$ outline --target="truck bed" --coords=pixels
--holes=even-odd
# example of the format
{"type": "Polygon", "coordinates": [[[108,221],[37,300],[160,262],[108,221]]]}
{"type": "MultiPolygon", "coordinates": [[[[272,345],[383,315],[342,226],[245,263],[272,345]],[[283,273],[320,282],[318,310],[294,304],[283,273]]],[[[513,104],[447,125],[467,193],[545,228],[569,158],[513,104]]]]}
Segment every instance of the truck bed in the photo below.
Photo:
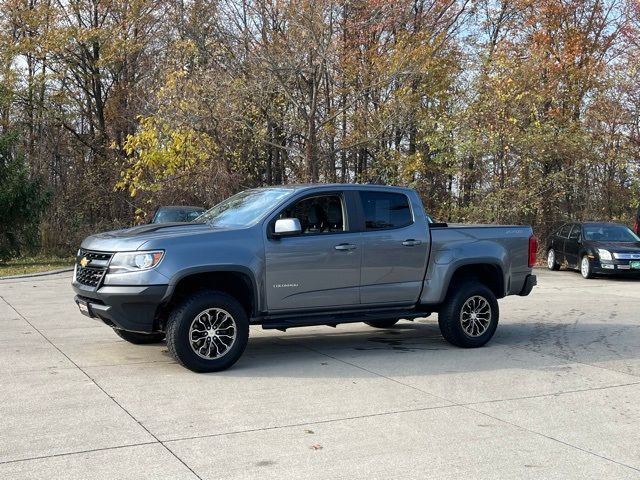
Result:
{"type": "Polygon", "coordinates": [[[527,259],[529,254],[529,239],[533,233],[531,227],[514,225],[470,225],[451,224],[430,228],[431,250],[423,289],[420,299],[420,304],[432,304],[442,302],[446,292],[431,287],[437,285],[448,285],[453,272],[467,264],[486,264],[488,268],[496,269],[503,279],[502,296],[520,293],[530,272],[527,259]]]}

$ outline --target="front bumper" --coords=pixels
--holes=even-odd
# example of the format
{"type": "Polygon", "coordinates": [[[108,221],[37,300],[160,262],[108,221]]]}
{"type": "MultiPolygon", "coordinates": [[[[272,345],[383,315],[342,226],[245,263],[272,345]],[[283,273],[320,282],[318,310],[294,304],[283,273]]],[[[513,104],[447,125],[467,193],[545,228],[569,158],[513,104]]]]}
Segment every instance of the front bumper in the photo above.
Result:
{"type": "Polygon", "coordinates": [[[154,331],[158,309],[166,295],[168,287],[167,285],[135,286],[104,286],[95,291],[73,282],[72,286],[76,294],[75,299],[76,303],[86,303],[87,312],[80,311],[88,316],[102,321],[112,327],[124,330],[147,333],[154,331]]]}
{"type": "Polygon", "coordinates": [[[530,274],[526,276],[526,278],[522,289],[518,296],[528,296],[531,292],[534,286],[537,285],[537,279],[536,275],[530,274]]]}
{"type": "Polygon", "coordinates": [[[640,269],[635,268],[631,268],[629,260],[619,260],[615,259],[611,261],[599,261],[594,259],[590,261],[593,273],[599,274],[639,276],[640,274],[640,269]]]}

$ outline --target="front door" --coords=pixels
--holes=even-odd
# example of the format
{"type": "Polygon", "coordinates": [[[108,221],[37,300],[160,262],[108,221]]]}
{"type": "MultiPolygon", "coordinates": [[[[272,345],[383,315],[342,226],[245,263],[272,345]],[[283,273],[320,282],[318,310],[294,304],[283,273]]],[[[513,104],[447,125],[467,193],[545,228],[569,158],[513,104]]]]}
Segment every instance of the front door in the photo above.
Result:
{"type": "Polygon", "coordinates": [[[565,254],[565,258],[567,262],[570,266],[577,266],[580,261],[578,257],[580,248],[581,232],[581,224],[574,224],[568,238],[565,242],[565,246],[564,248],[565,254]]]}
{"type": "Polygon", "coordinates": [[[316,194],[294,201],[286,207],[266,226],[271,230],[276,218],[299,218],[303,231],[297,236],[278,238],[267,236],[265,248],[266,270],[266,287],[267,305],[269,312],[291,309],[319,309],[340,306],[357,306],[359,302],[359,290],[362,249],[361,242],[361,233],[349,231],[349,222],[350,217],[343,192],[337,192],[326,194],[316,194]]]}
{"type": "Polygon", "coordinates": [[[429,250],[429,235],[424,213],[416,211],[422,207],[418,205],[412,205],[408,197],[404,193],[371,190],[359,192],[364,219],[363,248],[360,295],[362,304],[372,305],[379,304],[415,304],[420,294],[426,270],[429,250]]]}

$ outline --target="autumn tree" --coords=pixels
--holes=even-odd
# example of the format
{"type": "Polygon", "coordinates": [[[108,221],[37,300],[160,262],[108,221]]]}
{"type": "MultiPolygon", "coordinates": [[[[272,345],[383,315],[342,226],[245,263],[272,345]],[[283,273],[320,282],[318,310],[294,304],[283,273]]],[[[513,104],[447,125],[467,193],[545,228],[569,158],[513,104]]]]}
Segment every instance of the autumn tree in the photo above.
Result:
{"type": "Polygon", "coordinates": [[[54,195],[39,232],[47,248],[71,249],[85,233],[143,221],[160,204],[187,203],[209,206],[243,188],[293,182],[375,182],[408,185],[417,189],[430,213],[441,220],[530,223],[543,235],[565,219],[608,219],[625,221],[640,198],[639,166],[640,152],[640,8],[635,0],[359,0],[282,1],[196,0],[169,2],[156,0],[0,0],[0,86],[7,94],[0,108],[0,128],[13,133],[29,179],[40,175],[54,195]]]}

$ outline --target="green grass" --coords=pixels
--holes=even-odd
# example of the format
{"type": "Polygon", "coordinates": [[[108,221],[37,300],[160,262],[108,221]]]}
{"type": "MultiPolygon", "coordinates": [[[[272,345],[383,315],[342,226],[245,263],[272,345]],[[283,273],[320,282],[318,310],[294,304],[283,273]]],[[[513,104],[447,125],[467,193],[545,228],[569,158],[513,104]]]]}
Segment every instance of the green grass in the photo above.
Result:
{"type": "Polygon", "coordinates": [[[12,259],[5,262],[0,262],[0,278],[7,276],[35,273],[72,267],[74,263],[74,257],[62,257],[46,255],[38,255],[40,256],[23,257],[12,259]]]}

